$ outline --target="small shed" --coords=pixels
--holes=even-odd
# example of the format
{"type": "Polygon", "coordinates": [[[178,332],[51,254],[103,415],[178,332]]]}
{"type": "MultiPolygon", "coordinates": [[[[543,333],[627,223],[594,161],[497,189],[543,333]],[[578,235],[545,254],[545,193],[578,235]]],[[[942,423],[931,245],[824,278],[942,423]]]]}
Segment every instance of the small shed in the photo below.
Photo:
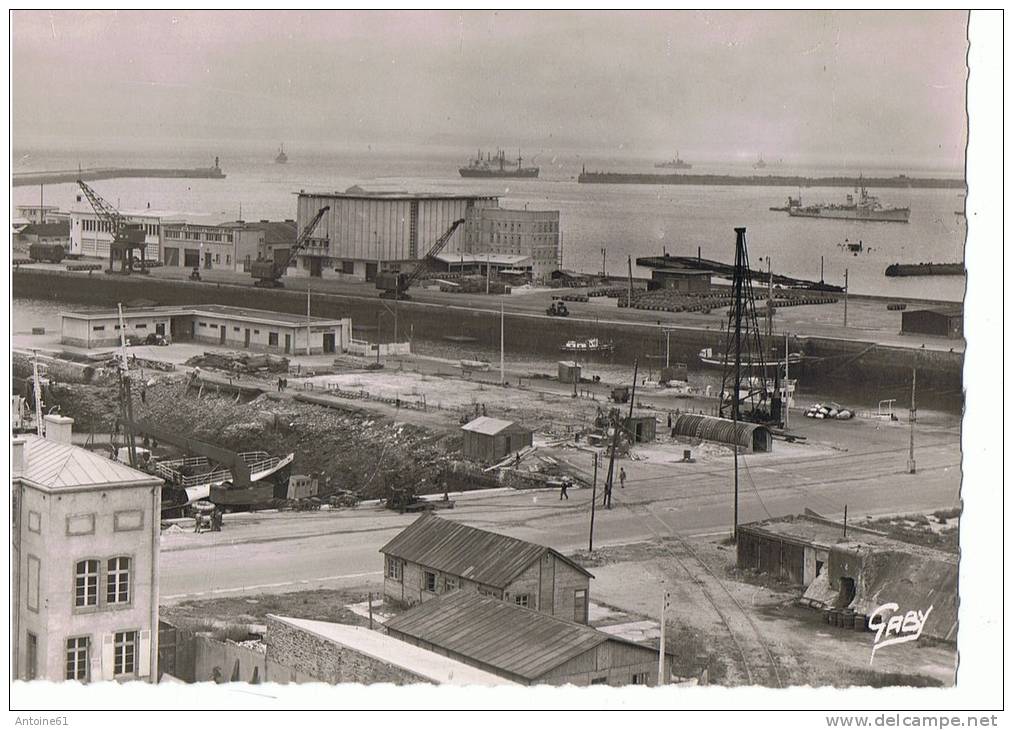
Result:
{"type": "Polygon", "coordinates": [[[662,367],[659,381],[663,383],[675,381],[684,382],[688,382],[688,367],[686,363],[675,363],[674,365],[662,367]]]}
{"type": "Polygon", "coordinates": [[[579,383],[581,376],[581,365],[575,361],[558,361],[558,379],[560,383],[570,384],[579,383]]]}
{"type": "Polygon", "coordinates": [[[463,437],[463,456],[468,460],[487,463],[499,461],[509,454],[532,445],[533,431],[510,421],[483,416],[477,418],[462,426],[463,437]]]}
{"type": "Polygon", "coordinates": [[[714,272],[710,271],[686,268],[668,267],[653,270],[651,279],[648,283],[648,290],[667,289],[678,292],[708,292],[711,288],[711,278],[714,272]]]}
{"type": "Polygon", "coordinates": [[[902,334],[920,334],[940,336],[958,339],[963,336],[963,312],[961,307],[942,307],[938,308],[907,311],[902,312],[902,334]]]}
{"type": "Polygon", "coordinates": [[[679,438],[720,443],[730,446],[736,445],[750,452],[770,452],[772,448],[772,435],[770,429],[763,425],[741,421],[735,422],[729,419],[703,415],[680,414],[673,423],[671,436],[679,438]]]}
{"type": "Polygon", "coordinates": [[[651,415],[635,415],[625,418],[623,422],[624,428],[630,436],[633,443],[641,443],[654,441],[656,437],[656,433],[657,421],[655,416],[651,415]]]}

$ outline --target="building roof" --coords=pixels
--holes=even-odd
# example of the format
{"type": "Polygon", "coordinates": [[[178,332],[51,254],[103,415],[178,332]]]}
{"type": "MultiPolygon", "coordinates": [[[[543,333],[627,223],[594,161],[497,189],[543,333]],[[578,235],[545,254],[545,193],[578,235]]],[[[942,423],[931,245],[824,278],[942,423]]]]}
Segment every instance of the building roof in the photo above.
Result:
{"type": "Polygon", "coordinates": [[[21,232],[26,235],[51,236],[69,236],[70,230],[70,222],[68,220],[55,223],[33,224],[29,225],[21,232]]]}
{"type": "MultiPolygon", "coordinates": [[[[160,222],[182,222],[185,218],[180,212],[161,209],[147,208],[142,209],[117,209],[122,216],[129,218],[149,218],[158,220],[160,222]]],[[[82,207],[73,209],[69,211],[72,216],[98,218],[98,214],[91,207],[82,207]]]]}
{"type": "Polygon", "coordinates": [[[499,195],[480,194],[413,192],[386,190],[365,190],[358,186],[353,186],[344,192],[336,191],[308,191],[302,190],[295,194],[302,197],[345,199],[411,200],[497,200],[499,195]]]}
{"type": "Polygon", "coordinates": [[[488,263],[494,265],[510,266],[531,265],[531,257],[522,255],[463,253],[441,253],[433,257],[442,262],[448,264],[483,264],[488,263]]]}
{"type": "Polygon", "coordinates": [[[475,685],[494,686],[514,684],[504,678],[431,651],[412,645],[383,633],[358,626],[336,623],[278,616],[269,614],[270,618],[362,654],[412,673],[438,684],[457,686],[470,686],[475,685]]]}
{"type": "Polygon", "coordinates": [[[519,430],[528,430],[518,426],[515,422],[484,416],[480,416],[462,426],[462,430],[487,435],[495,435],[504,431],[515,427],[519,430]]]}
{"type": "Polygon", "coordinates": [[[381,548],[380,552],[494,588],[505,588],[512,580],[547,553],[551,553],[585,575],[593,577],[586,569],[551,548],[476,528],[430,514],[424,514],[381,548]]]}
{"type": "MultiPolygon", "coordinates": [[[[214,304],[202,304],[200,305],[167,305],[124,309],[123,316],[125,320],[156,315],[171,316],[217,316],[231,319],[284,326],[305,326],[308,321],[310,325],[319,326],[340,323],[342,319],[332,319],[316,317],[308,318],[304,315],[214,304]]],[[[114,310],[81,312],[62,312],[61,317],[89,320],[105,320],[118,318],[118,312],[114,310]]]]}
{"type": "Polygon", "coordinates": [[[588,626],[569,621],[472,591],[459,590],[424,602],[410,610],[388,620],[385,625],[387,631],[409,636],[433,646],[462,656],[502,673],[534,681],[571,659],[608,641],[630,644],[649,650],[650,648],[608,634],[588,626]]]}
{"type": "Polygon", "coordinates": [[[158,478],[77,446],[61,443],[36,436],[26,436],[24,471],[17,477],[47,490],[74,490],[92,487],[105,488],[127,486],[154,486],[163,483],[158,478]]]}
{"type": "Polygon", "coordinates": [[[866,548],[894,551],[929,556],[943,562],[957,562],[957,556],[937,549],[899,540],[877,531],[848,524],[846,537],[843,524],[811,514],[791,515],[740,525],[740,529],[744,528],[751,532],[796,542],[828,548],[836,546],[851,550],[866,548]]]}
{"type": "Polygon", "coordinates": [[[652,274],[667,276],[675,275],[680,276],[712,276],[716,273],[710,270],[696,269],[674,266],[655,267],[652,274]]]}
{"type": "Polygon", "coordinates": [[[902,313],[903,315],[930,313],[948,317],[963,317],[963,308],[960,306],[942,306],[915,310],[909,310],[902,313]]]}

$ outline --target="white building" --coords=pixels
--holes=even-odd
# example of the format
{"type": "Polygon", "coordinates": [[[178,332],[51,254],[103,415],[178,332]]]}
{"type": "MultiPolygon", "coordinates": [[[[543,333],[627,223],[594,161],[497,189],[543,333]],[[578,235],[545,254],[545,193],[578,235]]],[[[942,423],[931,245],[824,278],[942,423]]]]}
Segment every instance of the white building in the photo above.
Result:
{"type": "Polygon", "coordinates": [[[158,563],[162,480],[71,444],[72,418],[46,415],[46,438],[34,436],[14,438],[12,445],[12,602],[12,658],[14,678],[23,680],[78,681],[157,679],[158,563]]]}
{"type": "MultiPolygon", "coordinates": [[[[109,259],[109,250],[113,237],[108,225],[91,209],[80,209],[70,211],[70,255],[109,259]]],[[[146,247],[145,260],[162,260],[163,224],[183,222],[179,214],[151,209],[136,211],[120,210],[128,224],[144,225],[146,247]]]]}

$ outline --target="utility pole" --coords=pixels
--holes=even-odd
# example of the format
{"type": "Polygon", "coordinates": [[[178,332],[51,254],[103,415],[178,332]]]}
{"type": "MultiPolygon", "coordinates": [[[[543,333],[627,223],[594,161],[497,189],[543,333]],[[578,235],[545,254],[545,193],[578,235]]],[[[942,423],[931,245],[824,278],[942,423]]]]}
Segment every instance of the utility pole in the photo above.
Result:
{"type": "Polygon", "coordinates": [[[660,634],[658,664],[658,686],[666,685],[665,674],[665,637],[666,611],[670,603],[670,593],[667,591],[663,591],[660,621],[660,634]]]}
{"type": "Polygon", "coordinates": [[[745,227],[739,227],[734,229],[737,234],[734,283],[735,309],[735,376],[733,382],[732,407],[733,433],[734,491],[733,526],[733,538],[737,539],[739,489],[738,444],[734,439],[737,437],[740,406],[741,364],[741,330],[743,311],[743,302],[742,281],[745,275],[745,263],[744,259],[745,241],[745,227]]]}
{"type": "Polygon", "coordinates": [[[824,258],[821,254],[821,260],[820,279],[820,283],[823,284],[824,282],[824,258]]]}
{"type": "Polygon", "coordinates": [[[848,507],[845,503],[844,509],[843,532],[843,537],[846,538],[847,534],[847,519],[848,507]]]}
{"type": "Polygon", "coordinates": [[[767,312],[767,335],[769,339],[772,335],[772,331],[774,314],[774,308],[772,288],[772,280],[771,259],[768,255],[767,259],[768,267],[768,289],[767,312]]]}
{"type": "Polygon", "coordinates": [[[844,278],[844,328],[847,328],[848,310],[848,270],[846,267],[844,278]]]}
{"type": "Polygon", "coordinates": [[[378,310],[377,314],[376,337],[377,359],[377,365],[381,364],[380,363],[380,343],[381,337],[380,322],[382,313],[378,310]]]}
{"type": "Polygon", "coordinates": [[[306,303],[307,307],[306,314],[307,341],[306,346],[306,355],[311,355],[311,295],[310,286],[307,289],[307,299],[306,303]]]}
{"type": "Polygon", "coordinates": [[[665,330],[666,340],[666,368],[670,367],[670,340],[671,330],[667,329],[665,330]]]}
{"type": "Polygon", "coordinates": [[[393,340],[395,343],[398,342],[398,322],[399,304],[400,296],[395,296],[394,301],[394,336],[393,340]]]}
{"type": "Polygon", "coordinates": [[[490,270],[490,254],[491,253],[487,252],[486,280],[486,294],[488,295],[490,291],[490,279],[491,275],[490,270]]]}
{"type": "Polygon", "coordinates": [[[593,552],[593,534],[595,514],[596,490],[598,467],[600,456],[598,452],[593,452],[593,472],[592,489],[591,510],[589,536],[589,552],[593,552]]]}
{"type": "Polygon", "coordinates": [[[602,256],[602,277],[605,281],[607,275],[606,272],[606,265],[605,261],[606,253],[606,248],[603,247],[601,250],[602,256]]]}
{"type": "Polygon", "coordinates": [[[785,331],[785,402],[783,411],[784,417],[784,426],[787,430],[789,423],[789,414],[791,397],[789,381],[789,342],[788,333],[785,331]]]}
{"type": "Polygon", "coordinates": [[[910,424],[910,438],[908,466],[908,473],[912,474],[916,474],[916,463],[914,453],[915,440],[916,406],[916,368],[912,368],[911,402],[909,418],[910,424]]]}
{"type": "Polygon", "coordinates": [[[500,340],[500,385],[505,384],[505,369],[504,364],[505,360],[504,343],[504,334],[505,324],[504,305],[501,299],[501,317],[500,340]]]}

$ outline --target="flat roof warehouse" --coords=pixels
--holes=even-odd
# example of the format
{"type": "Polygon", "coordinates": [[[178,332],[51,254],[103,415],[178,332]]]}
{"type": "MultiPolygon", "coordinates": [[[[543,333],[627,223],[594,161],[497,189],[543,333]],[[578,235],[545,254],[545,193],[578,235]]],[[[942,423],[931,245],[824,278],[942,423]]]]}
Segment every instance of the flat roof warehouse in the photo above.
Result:
{"type": "MultiPolygon", "coordinates": [[[[245,321],[260,324],[271,324],[285,326],[305,326],[307,322],[313,325],[340,323],[342,319],[331,319],[263,310],[258,310],[222,305],[208,304],[210,305],[174,305],[134,308],[123,312],[124,318],[156,315],[175,316],[189,315],[193,316],[206,315],[217,315],[240,321],[245,321]]],[[[61,315],[65,317],[93,321],[118,317],[116,310],[105,310],[98,312],[66,312],[61,315]]]]}

